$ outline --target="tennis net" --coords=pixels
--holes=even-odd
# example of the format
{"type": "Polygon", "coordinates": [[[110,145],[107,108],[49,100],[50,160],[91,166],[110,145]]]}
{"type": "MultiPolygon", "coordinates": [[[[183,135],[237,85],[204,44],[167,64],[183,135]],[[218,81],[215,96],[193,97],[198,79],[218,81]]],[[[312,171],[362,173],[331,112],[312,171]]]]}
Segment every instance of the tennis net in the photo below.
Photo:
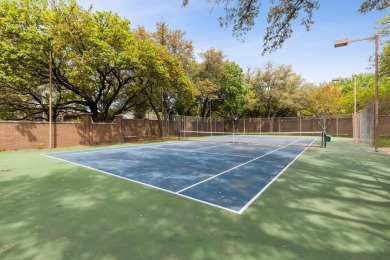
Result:
{"type": "Polygon", "coordinates": [[[235,143],[240,143],[257,145],[270,146],[294,146],[315,147],[315,140],[322,141],[322,132],[297,132],[269,133],[250,133],[228,132],[217,132],[195,131],[179,131],[179,140],[182,141],[205,142],[235,143]]]}

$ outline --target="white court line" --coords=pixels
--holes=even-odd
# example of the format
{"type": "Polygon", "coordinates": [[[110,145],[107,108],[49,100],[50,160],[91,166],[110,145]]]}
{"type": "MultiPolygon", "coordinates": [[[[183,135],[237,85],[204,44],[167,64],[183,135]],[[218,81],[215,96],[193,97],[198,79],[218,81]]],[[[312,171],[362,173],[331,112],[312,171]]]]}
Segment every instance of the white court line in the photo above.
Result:
{"type": "Polygon", "coordinates": [[[199,185],[210,180],[222,175],[235,169],[245,165],[249,163],[259,159],[277,151],[283,148],[285,148],[285,146],[278,148],[258,157],[254,158],[253,159],[241,164],[234,167],[218,174],[204,180],[200,182],[196,183],[181,190],[175,193],[180,193],[184,191],[199,185]]]}
{"type": "Polygon", "coordinates": [[[161,147],[159,148],[155,148],[158,149],[174,151],[177,151],[191,153],[209,154],[212,155],[230,156],[232,157],[249,158],[253,158],[256,156],[242,155],[235,155],[231,154],[215,153],[209,152],[199,151],[199,149],[190,150],[182,149],[177,149],[165,148],[161,147]]]}
{"type": "MultiPolygon", "coordinates": [[[[169,148],[164,148],[163,146],[174,144],[184,144],[184,142],[182,141],[169,141],[171,142],[156,143],[133,145],[122,147],[115,147],[93,148],[88,148],[84,150],[75,151],[53,152],[54,153],[40,154],[43,155],[68,155],[81,154],[98,152],[115,151],[126,150],[136,148],[153,148],[160,149],[175,150],[176,148],[173,149],[169,148]]],[[[230,145],[232,144],[224,144],[220,145],[217,145],[205,147],[197,148],[198,149],[189,150],[187,151],[192,151],[209,148],[223,146],[230,145]]],[[[198,143],[196,142],[190,142],[193,143],[198,143]]]]}
{"type": "Polygon", "coordinates": [[[81,154],[95,152],[102,152],[118,150],[126,150],[136,148],[147,148],[157,146],[163,146],[169,144],[173,144],[178,143],[176,144],[184,143],[181,141],[172,141],[170,142],[158,143],[142,144],[134,145],[130,145],[122,147],[114,147],[94,148],[88,148],[84,150],[72,151],[56,152],[44,154],[40,154],[43,155],[66,155],[81,154]]]}
{"type": "MultiPolygon", "coordinates": [[[[238,214],[242,214],[260,195],[277,179],[282,174],[299,158],[307,149],[307,147],[298,155],[283,169],[282,169],[280,173],[278,174],[265,186],[247,203],[244,207],[243,206],[239,212],[238,210],[238,214]]],[[[311,146],[317,139],[316,137],[316,139],[312,141],[312,143],[308,146],[311,146]]]]}
{"type": "MultiPolygon", "coordinates": [[[[254,158],[254,156],[250,156],[226,154],[203,152],[198,150],[218,147],[232,145],[227,143],[225,144],[209,146],[190,150],[186,149],[182,149],[174,148],[163,147],[164,145],[177,144],[182,144],[183,142],[177,141],[173,142],[165,143],[151,144],[137,145],[124,147],[102,148],[95,149],[91,149],[79,151],[70,151],[53,153],[43,154],[41,155],[69,155],[71,156],[77,154],[96,153],[94,152],[99,153],[109,151],[115,151],[126,150],[134,148],[140,148],[161,149],[173,151],[192,152],[209,154],[216,155],[227,156],[247,158],[254,158]]],[[[197,142],[193,142],[191,143],[195,143],[197,142]]]]}
{"type": "MultiPolygon", "coordinates": [[[[180,191],[176,192],[165,189],[142,182],[118,175],[94,168],[89,166],[58,158],[53,156],[55,155],[76,154],[80,153],[101,151],[110,150],[123,150],[132,148],[137,147],[142,147],[143,145],[139,146],[135,145],[136,146],[132,146],[121,148],[111,148],[95,149],[86,151],[74,152],[63,152],[48,154],[40,154],[42,155],[51,158],[69,163],[89,169],[93,170],[115,177],[129,181],[146,186],[152,188],[174,194],[184,198],[188,199],[218,208],[226,210],[230,212],[238,214],[242,214],[250,205],[252,203],[288,168],[292,163],[300,157],[307,148],[306,148],[287,166],[269,183],[254,197],[242,208],[238,211],[215,204],[191,197],[180,193],[181,192],[195,186],[208,180],[210,180],[225,173],[244,165],[268,155],[288,146],[288,145],[281,147],[261,156],[255,158],[247,162],[237,166],[230,169],[196,184],[190,186],[180,191]]],[[[156,144],[148,144],[144,146],[162,146],[163,144],[160,143],[156,144]]],[[[316,138],[310,145],[318,139],[316,138]]],[[[173,143],[182,143],[180,142],[170,142],[173,143]]],[[[289,144],[289,145],[297,141],[297,140],[289,144]]],[[[305,138],[301,138],[301,140],[305,138]]]]}
{"type": "Polygon", "coordinates": [[[289,146],[297,142],[305,139],[304,137],[299,139],[298,139],[292,142],[285,146],[289,146]]]}
{"type": "Polygon", "coordinates": [[[142,182],[126,177],[125,177],[115,174],[101,170],[85,165],[62,159],[45,154],[40,154],[49,158],[50,158],[58,160],[78,166],[82,167],[99,172],[105,174],[125,180],[142,185],[172,194],[188,199],[215,207],[229,211],[233,213],[240,214],[239,211],[238,211],[218,205],[201,200],[188,196],[181,194],[175,193],[177,192],[172,191],[156,186],[155,186],[142,182]]]}
{"type": "MultiPolygon", "coordinates": [[[[187,152],[197,151],[199,150],[212,148],[224,146],[233,145],[230,143],[223,143],[223,144],[208,146],[204,146],[199,148],[193,149],[185,149],[173,148],[163,147],[163,144],[162,147],[158,147],[155,149],[163,149],[175,151],[189,151],[187,152]]],[[[180,141],[178,142],[174,142],[177,143],[183,144],[184,147],[187,147],[184,142],[180,141]]],[[[188,142],[191,144],[199,144],[199,142],[188,142]]]]}
{"type": "MultiPolygon", "coordinates": [[[[88,153],[112,151],[117,150],[115,151],[126,150],[136,148],[141,148],[143,147],[148,148],[152,148],[172,150],[181,150],[179,149],[173,148],[175,149],[167,148],[166,148],[162,146],[173,144],[183,144],[186,142],[180,141],[169,141],[171,142],[155,143],[143,144],[126,146],[122,147],[114,147],[92,148],[88,148],[84,150],[69,151],[57,152],[42,154],[43,155],[66,155],[83,154],[88,153]]],[[[196,148],[198,149],[188,150],[186,151],[196,151],[198,150],[211,148],[230,145],[234,145],[231,143],[223,143],[225,144],[196,148]]],[[[302,138],[300,139],[295,141],[290,144],[286,145],[287,146],[306,138],[302,138]]],[[[199,143],[197,142],[189,142],[192,143],[199,143]]],[[[223,155],[225,154],[220,154],[223,155]]]]}
{"type": "MultiPolygon", "coordinates": [[[[176,151],[187,152],[191,153],[191,152],[208,154],[215,155],[228,156],[244,158],[257,158],[254,156],[236,155],[219,153],[203,152],[198,150],[204,149],[208,149],[211,148],[224,146],[233,145],[233,143],[223,143],[225,144],[203,147],[199,148],[190,150],[186,149],[167,148],[163,147],[158,147],[155,149],[163,149],[172,151],[176,151]]],[[[303,137],[301,138],[296,140],[282,147],[290,146],[295,143],[305,139],[307,138],[303,137]]],[[[261,145],[258,146],[262,147],[261,145]]]]}
{"type": "MultiPolygon", "coordinates": [[[[196,151],[198,150],[211,148],[225,146],[230,145],[232,145],[228,143],[224,143],[219,145],[207,146],[191,150],[189,151],[196,151]]],[[[194,143],[199,143],[197,142],[191,142],[194,143]]]]}

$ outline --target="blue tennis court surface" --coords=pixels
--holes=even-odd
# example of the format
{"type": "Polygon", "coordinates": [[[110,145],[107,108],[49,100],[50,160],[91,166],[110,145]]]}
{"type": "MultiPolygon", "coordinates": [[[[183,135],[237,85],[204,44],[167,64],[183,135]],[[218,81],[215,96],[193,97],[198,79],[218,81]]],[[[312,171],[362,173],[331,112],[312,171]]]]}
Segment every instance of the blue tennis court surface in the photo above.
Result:
{"type": "Polygon", "coordinates": [[[242,213],[302,152],[316,139],[312,137],[298,137],[292,142],[304,144],[291,146],[265,146],[235,143],[170,142],[118,148],[96,149],[77,152],[70,152],[46,154],[46,156],[66,161],[149,186],[237,213],[242,213]]]}

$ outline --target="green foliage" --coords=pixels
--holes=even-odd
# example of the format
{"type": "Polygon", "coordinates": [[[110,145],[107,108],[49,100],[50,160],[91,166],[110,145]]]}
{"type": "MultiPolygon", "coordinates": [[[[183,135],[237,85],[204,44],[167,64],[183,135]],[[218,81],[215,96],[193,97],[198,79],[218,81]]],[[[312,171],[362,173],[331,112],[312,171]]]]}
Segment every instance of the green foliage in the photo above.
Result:
{"type": "MultiPolygon", "coordinates": [[[[320,7],[319,0],[271,0],[267,18],[268,25],[266,28],[266,33],[263,39],[263,54],[271,52],[280,48],[286,40],[292,36],[293,32],[293,22],[299,19],[301,27],[303,26],[309,31],[314,21],[313,15],[320,7]]],[[[224,0],[208,0],[213,7],[215,5],[224,7],[225,15],[219,18],[220,26],[227,28],[232,24],[232,31],[234,36],[240,38],[253,28],[255,21],[260,14],[260,8],[263,1],[255,0],[242,0],[238,1],[224,0]]],[[[380,11],[387,9],[390,5],[390,1],[386,0],[364,0],[358,11],[364,14],[369,12],[375,9],[380,11]]],[[[182,0],[183,6],[187,6],[190,0],[182,0]]]]}
{"type": "MultiPolygon", "coordinates": [[[[385,77],[390,77],[390,42],[388,39],[388,41],[384,43],[383,51],[382,52],[380,56],[379,63],[379,70],[380,76],[385,77]]],[[[380,39],[386,39],[386,37],[390,35],[390,15],[388,15],[377,21],[377,34],[379,35],[380,39]]]]}
{"type": "MultiPolygon", "coordinates": [[[[353,113],[354,97],[354,77],[356,77],[356,89],[357,111],[361,110],[369,105],[374,103],[375,82],[374,75],[375,74],[370,73],[366,74],[360,74],[354,75],[350,78],[343,79],[333,84],[341,88],[343,96],[344,113],[353,113]]],[[[378,91],[380,103],[386,103],[390,102],[390,78],[381,76],[379,79],[379,91],[378,91]]]]}
{"type": "Polygon", "coordinates": [[[365,14],[373,10],[376,10],[381,11],[387,9],[389,6],[390,8],[390,2],[387,0],[365,0],[361,5],[358,11],[361,13],[365,14]]]}
{"type": "Polygon", "coordinates": [[[152,37],[158,44],[167,48],[169,54],[179,58],[180,62],[186,69],[190,63],[194,60],[194,52],[193,54],[194,49],[192,41],[186,40],[185,37],[186,33],[180,30],[170,30],[165,22],[161,22],[156,24],[156,32],[152,33],[152,37]]]}
{"type": "MultiPolygon", "coordinates": [[[[0,6],[0,20],[3,25],[0,30],[0,83],[2,87],[0,93],[1,104],[5,105],[13,111],[23,111],[26,118],[31,118],[38,114],[48,114],[48,90],[49,60],[51,61],[53,80],[53,119],[61,112],[92,112],[94,121],[111,122],[118,115],[145,103],[149,97],[143,95],[147,88],[164,88],[172,87],[175,91],[184,90],[190,85],[180,63],[167,53],[166,49],[160,48],[152,41],[135,38],[128,21],[110,12],[93,12],[89,9],[85,10],[73,0],[65,0],[51,1],[49,6],[46,1],[19,0],[21,1],[1,1],[0,6]],[[145,83],[144,78],[149,82],[153,82],[153,86],[145,83]]],[[[192,94],[182,94],[186,98],[192,94]]]]}
{"type": "Polygon", "coordinates": [[[378,140],[378,146],[381,147],[390,147],[390,136],[380,136],[378,140]]]}
{"type": "Polygon", "coordinates": [[[43,46],[47,46],[44,35],[44,23],[47,7],[47,1],[38,1],[24,0],[22,1],[1,1],[0,4],[0,101],[0,109],[6,109],[10,112],[24,111],[29,112],[24,116],[27,118],[37,115],[47,108],[47,96],[44,90],[47,82],[48,53],[43,51],[43,46]]]}
{"type": "Polygon", "coordinates": [[[302,110],[306,86],[301,78],[298,74],[294,73],[291,66],[280,65],[276,67],[269,61],[262,69],[257,69],[253,72],[249,72],[247,76],[252,91],[253,91],[256,102],[252,102],[253,106],[248,108],[247,113],[254,117],[262,117],[273,118],[277,116],[295,116],[298,111],[302,110]]]}
{"type": "Polygon", "coordinates": [[[389,42],[384,46],[383,51],[381,56],[379,66],[380,64],[379,72],[382,77],[390,77],[390,42],[389,42]]]}
{"type": "Polygon", "coordinates": [[[91,112],[95,121],[111,122],[115,116],[131,108],[135,103],[135,98],[140,90],[134,83],[136,71],[139,65],[138,61],[139,49],[129,26],[129,22],[110,12],[99,12],[93,13],[89,10],[84,10],[75,4],[55,6],[49,21],[48,32],[52,41],[54,60],[54,73],[57,83],[64,86],[68,103],[82,105],[77,109],[91,112]]]}
{"type": "MultiPolygon", "coordinates": [[[[330,110],[327,103],[315,102],[320,89],[304,82],[291,66],[267,64],[263,67],[250,71],[244,75],[242,68],[235,63],[227,60],[222,51],[212,48],[200,54],[201,61],[197,62],[194,57],[192,41],[185,39],[185,32],[171,29],[164,23],[157,23],[155,32],[147,32],[142,26],[132,31],[129,21],[112,12],[93,12],[91,8],[84,9],[74,0],[0,0],[0,119],[14,119],[16,114],[19,119],[48,119],[49,109],[49,74],[52,73],[53,120],[61,113],[91,112],[95,121],[111,122],[117,115],[131,111],[142,117],[146,112],[154,111],[161,122],[168,114],[198,115],[231,118],[234,113],[240,116],[273,118],[277,116],[294,116],[298,114],[321,115],[332,113],[353,113],[353,80],[344,80],[337,83],[343,97],[337,99],[337,110],[330,110]]],[[[302,17],[302,23],[308,30],[313,22],[312,14],[318,7],[318,1],[298,0],[273,1],[268,16],[269,27],[265,38],[264,51],[272,51],[280,47],[292,33],[291,22],[302,17]]],[[[226,17],[220,19],[222,26],[234,22],[233,30],[236,36],[250,29],[254,24],[254,19],[259,13],[259,1],[240,1],[232,5],[234,1],[217,0],[216,4],[225,4],[226,17]]],[[[380,61],[379,102],[390,102],[390,52],[389,43],[385,43],[380,61]]],[[[374,78],[372,74],[358,74],[357,79],[357,104],[358,110],[372,103],[374,95],[374,78]]],[[[388,3],[380,0],[374,1],[366,0],[362,6],[361,12],[388,8],[388,3]]],[[[380,35],[389,35],[389,15],[378,22],[380,35]]]]}
{"type": "Polygon", "coordinates": [[[277,49],[281,48],[281,47],[286,39],[290,38],[293,32],[292,27],[293,21],[299,18],[301,12],[305,13],[305,16],[300,18],[300,25],[305,27],[308,32],[311,26],[314,22],[313,17],[313,11],[319,10],[319,5],[318,0],[293,0],[291,1],[279,1],[271,7],[268,13],[267,21],[269,25],[266,30],[267,30],[265,37],[264,35],[263,54],[270,52],[277,49]]]}
{"type": "Polygon", "coordinates": [[[216,100],[222,101],[223,97],[221,95],[221,86],[219,80],[222,76],[223,72],[222,68],[224,63],[224,56],[222,51],[212,48],[200,54],[202,61],[199,65],[196,66],[195,71],[193,77],[198,94],[197,99],[197,104],[199,108],[198,113],[201,117],[206,117],[210,116],[211,111],[216,111],[210,106],[216,106],[216,100]]]}
{"type": "Polygon", "coordinates": [[[44,149],[44,144],[40,143],[36,143],[36,148],[40,150],[43,149],[44,149]]]}
{"type": "Polygon", "coordinates": [[[3,110],[1,110],[0,113],[0,120],[8,120],[13,119],[14,115],[14,114],[8,111],[10,110],[4,107],[5,106],[0,106],[1,109],[5,109],[3,110]]]}
{"type": "Polygon", "coordinates": [[[193,84],[189,79],[188,76],[190,72],[190,65],[194,59],[192,42],[185,39],[185,32],[178,30],[171,30],[166,23],[161,22],[156,24],[156,32],[150,34],[148,38],[153,40],[157,45],[161,46],[162,57],[165,56],[170,59],[166,66],[171,72],[171,76],[170,81],[165,84],[159,86],[161,87],[157,94],[156,103],[160,108],[159,110],[165,115],[178,113],[181,114],[185,114],[185,112],[188,108],[187,104],[193,103],[196,90],[193,84]]]}
{"type": "Polygon", "coordinates": [[[248,91],[248,86],[244,82],[244,75],[242,70],[240,66],[233,62],[227,61],[222,65],[221,74],[218,80],[219,89],[218,94],[221,99],[217,99],[211,102],[215,103],[213,108],[220,117],[227,118],[231,119],[234,115],[242,115],[244,107],[245,97],[248,91]]]}
{"type": "Polygon", "coordinates": [[[311,114],[320,117],[329,117],[332,115],[336,115],[344,113],[343,108],[342,90],[337,86],[333,84],[327,84],[313,90],[313,91],[309,93],[308,97],[308,105],[304,112],[307,114],[311,114]]]}
{"type": "Polygon", "coordinates": [[[345,113],[344,108],[343,97],[341,88],[340,88],[334,84],[326,84],[322,86],[314,89],[308,94],[307,99],[307,106],[303,112],[304,115],[313,115],[319,118],[319,122],[318,123],[322,126],[322,130],[326,132],[326,128],[329,123],[329,120],[332,115],[337,115],[345,113]]]}
{"type": "Polygon", "coordinates": [[[387,15],[376,22],[376,23],[378,27],[376,29],[378,30],[378,34],[381,36],[389,36],[390,34],[390,15],[387,15]]]}

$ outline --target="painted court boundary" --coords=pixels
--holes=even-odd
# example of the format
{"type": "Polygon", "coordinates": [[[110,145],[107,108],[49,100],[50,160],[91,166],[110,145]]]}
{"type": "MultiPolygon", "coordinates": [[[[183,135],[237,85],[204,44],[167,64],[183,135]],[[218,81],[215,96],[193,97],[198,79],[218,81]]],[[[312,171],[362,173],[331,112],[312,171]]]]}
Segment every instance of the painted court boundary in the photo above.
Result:
{"type": "Polygon", "coordinates": [[[265,154],[248,161],[244,163],[238,165],[220,173],[208,178],[204,180],[187,187],[177,192],[177,193],[181,193],[185,191],[208,181],[215,178],[220,176],[231,171],[247,164],[257,160],[275,152],[285,147],[281,147],[281,148],[276,149],[269,152],[265,154]]]}
{"type": "MultiPolygon", "coordinates": [[[[103,151],[110,150],[127,150],[133,148],[140,147],[142,146],[135,146],[119,148],[100,149],[84,151],[68,152],[62,152],[50,154],[41,154],[44,156],[69,163],[106,174],[112,176],[126,180],[149,187],[159,190],[167,192],[173,194],[205,204],[232,212],[232,213],[241,214],[268,188],[278,177],[286,171],[289,166],[293,163],[306,151],[307,147],[299,154],[266,185],[249,201],[238,211],[215,204],[211,203],[198,199],[182,194],[180,193],[206,182],[252,162],[260,159],[275,152],[287,147],[296,142],[305,138],[302,138],[284,146],[282,146],[267,153],[257,157],[217,174],[197,183],[191,185],[181,190],[176,192],[172,191],[142,182],[115,174],[88,166],[63,159],[55,157],[55,155],[62,154],[75,154],[82,153],[103,151]]],[[[159,146],[164,145],[160,143],[146,146],[145,147],[155,146],[159,146]]],[[[170,149],[168,148],[159,148],[162,149],[170,149]]],[[[194,149],[196,153],[198,149],[194,149]]],[[[316,141],[314,140],[310,145],[316,141]]],[[[169,150],[175,150],[174,148],[169,150]]],[[[192,150],[186,150],[189,152],[192,150]]]]}

